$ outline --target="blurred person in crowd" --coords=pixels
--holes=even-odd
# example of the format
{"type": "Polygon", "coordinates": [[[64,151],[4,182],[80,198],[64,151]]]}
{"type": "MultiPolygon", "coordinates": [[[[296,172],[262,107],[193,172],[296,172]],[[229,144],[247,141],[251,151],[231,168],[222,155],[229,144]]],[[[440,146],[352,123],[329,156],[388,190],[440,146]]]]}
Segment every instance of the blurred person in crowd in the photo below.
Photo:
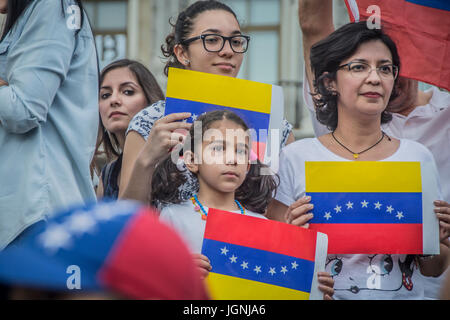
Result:
{"type": "Polygon", "coordinates": [[[209,298],[200,275],[184,242],[172,228],[159,221],[158,216],[153,210],[136,202],[121,200],[123,201],[107,201],[73,207],[50,218],[47,225],[42,224],[25,235],[20,243],[6,248],[0,254],[0,281],[4,298],[9,299],[128,299],[203,300],[209,298]]]}
{"type": "Polygon", "coordinates": [[[70,0],[0,0],[0,11],[6,14],[6,21],[0,44],[0,244],[0,250],[9,244],[29,227],[47,218],[49,212],[78,203],[96,200],[90,174],[90,163],[94,153],[98,124],[98,68],[96,51],[91,27],[80,1],[70,0]]]}

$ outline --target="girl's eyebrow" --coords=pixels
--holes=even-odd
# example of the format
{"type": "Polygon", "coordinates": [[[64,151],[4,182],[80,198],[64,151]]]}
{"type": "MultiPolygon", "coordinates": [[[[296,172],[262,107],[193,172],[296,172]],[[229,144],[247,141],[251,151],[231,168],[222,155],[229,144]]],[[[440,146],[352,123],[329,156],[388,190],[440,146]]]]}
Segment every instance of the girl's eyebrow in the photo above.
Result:
{"type": "MultiPolygon", "coordinates": [[[[220,30],[211,28],[206,30],[205,29],[202,33],[202,34],[206,33],[210,33],[221,34],[222,32],[220,30]]],[[[236,30],[230,33],[233,35],[240,35],[241,33],[241,31],[240,30],[236,30]]]]}

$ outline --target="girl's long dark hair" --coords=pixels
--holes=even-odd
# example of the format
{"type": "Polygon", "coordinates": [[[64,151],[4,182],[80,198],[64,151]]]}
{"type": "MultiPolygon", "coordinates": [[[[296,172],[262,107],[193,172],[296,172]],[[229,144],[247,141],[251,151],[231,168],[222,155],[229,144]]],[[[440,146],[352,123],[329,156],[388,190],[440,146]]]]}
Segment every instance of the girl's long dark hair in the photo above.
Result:
{"type": "MultiPolygon", "coordinates": [[[[261,168],[268,168],[258,160],[251,164],[245,180],[235,193],[235,199],[239,201],[246,209],[259,213],[264,213],[278,186],[279,182],[278,175],[261,175],[261,168]]],[[[179,170],[170,155],[158,165],[155,170],[152,179],[152,192],[151,197],[153,204],[158,203],[165,205],[170,204],[176,204],[185,201],[181,196],[179,188],[188,181],[184,172],[179,170]]],[[[197,118],[197,121],[201,121],[202,133],[209,129],[214,122],[218,121],[227,120],[232,121],[242,127],[244,131],[248,131],[248,127],[242,119],[233,112],[226,110],[217,110],[205,114],[197,118]]],[[[189,146],[191,150],[195,150],[194,141],[194,124],[186,138],[185,145],[189,146]]]]}
{"type": "MultiPolygon", "coordinates": [[[[0,42],[3,38],[9,31],[14,25],[17,20],[23,12],[32,1],[33,0],[8,0],[7,8],[8,8],[4,30],[0,38],[0,42]]],[[[80,8],[80,12],[83,13],[83,6],[81,0],[74,0],[80,8]]],[[[63,0],[61,0],[62,13],[64,16],[65,12],[63,0]]],[[[84,16],[85,15],[81,14],[81,21],[80,26],[82,26],[84,20],[84,16]]]]}

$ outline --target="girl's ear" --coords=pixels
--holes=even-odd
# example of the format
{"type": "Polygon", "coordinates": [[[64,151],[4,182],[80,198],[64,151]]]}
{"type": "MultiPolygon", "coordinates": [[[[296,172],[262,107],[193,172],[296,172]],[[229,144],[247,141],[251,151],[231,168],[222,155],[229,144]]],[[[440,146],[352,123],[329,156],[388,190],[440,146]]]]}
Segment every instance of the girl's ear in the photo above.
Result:
{"type": "Polygon", "coordinates": [[[199,168],[198,163],[199,163],[196,158],[195,154],[191,151],[186,151],[183,156],[184,160],[186,166],[189,171],[195,174],[198,173],[199,168]]]}
{"type": "Polygon", "coordinates": [[[174,53],[180,63],[187,67],[190,65],[190,61],[188,56],[187,54],[187,50],[180,44],[178,44],[174,46],[174,53]]]}

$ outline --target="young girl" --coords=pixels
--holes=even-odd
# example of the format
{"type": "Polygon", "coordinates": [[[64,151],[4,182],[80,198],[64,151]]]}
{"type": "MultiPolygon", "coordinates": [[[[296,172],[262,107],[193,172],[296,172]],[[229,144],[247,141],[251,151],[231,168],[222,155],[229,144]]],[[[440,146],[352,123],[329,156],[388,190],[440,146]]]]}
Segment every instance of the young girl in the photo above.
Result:
{"type": "Polygon", "coordinates": [[[101,171],[101,177],[97,191],[97,198],[105,197],[117,199],[118,195],[118,185],[121,175],[122,154],[125,138],[125,133],[131,119],[141,110],[146,106],[164,98],[163,93],[151,72],[143,65],[136,61],[126,59],[122,59],[114,62],[105,67],[101,73],[100,81],[99,107],[101,119],[102,144],[106,154],[108,163],[101,171]]]}
{"type": "MultiPolygon", "coordinates": [[[[164,71],[167,76],[169,67],[174,67],[232,77],[236,77],[239,72],[244,56],[249,44],[249,37],[242,34],[235,13],[226,5],[218,1],[197,1],[181,12],[178,16],[172,32],[166,39],[166,44],[162,46],[163,54],[168,60],[164,71]],[[213,47],[211,43],[221,44],[213,47]]],[[[166,157],[169,149],[180,142],[172,133],[178,129],[190,129],[190,124],[178,121],[192,116],[188,113],[180,113],[164,116],[165,100],[159,102],[141,111],[130,123],[124,148],[123,171],[119,194],[120,198],[128,198],[147,202],[149,196],[153,171],[160,161],[166,157]]],[[[281,147],[293,141],[292,126],[284,119],[281,147]]],[[[195,192],[198,187],[194,179],[189,179],[181,188],[185,191],[186,199],[190,198],[195,192]]]]}
{"type": "MultiPolygon", "coordinates": [[[[247,132],[248,128],[244,121],[231,111],[218,110],[204,114],[197,119],[202,125],[202,141],[195,141],[193,126],[184,144],[191,150],[184,153],[184,159],[187,169],[197,177],[199,185],[198,193],[188,200],[183,200],[178,187],[187,181],[185,175],[174,162],[171,157],[166,158],[156,169],[152,181],[152,199],[166,205],[161,212],[161,219],[174,226],[194,253],[194,257],[205,278],[212,268],[207,257],[200,254],[206,223],[206,219],[209,207],[265,219],[263,214],[276,188],[277,184],[273,175],[261,175],[260,170],[264,165],[259,162],[251,164],[249,160],[250,148],[250,138],[247,132]],[[229,135],[229,130],[234,130],[233,134],[229,135]]],[[[325,273],[320,273],[319,279],[321,283],[320,287],[328,300],[333,294],[331,277],[325,273]]]]}

